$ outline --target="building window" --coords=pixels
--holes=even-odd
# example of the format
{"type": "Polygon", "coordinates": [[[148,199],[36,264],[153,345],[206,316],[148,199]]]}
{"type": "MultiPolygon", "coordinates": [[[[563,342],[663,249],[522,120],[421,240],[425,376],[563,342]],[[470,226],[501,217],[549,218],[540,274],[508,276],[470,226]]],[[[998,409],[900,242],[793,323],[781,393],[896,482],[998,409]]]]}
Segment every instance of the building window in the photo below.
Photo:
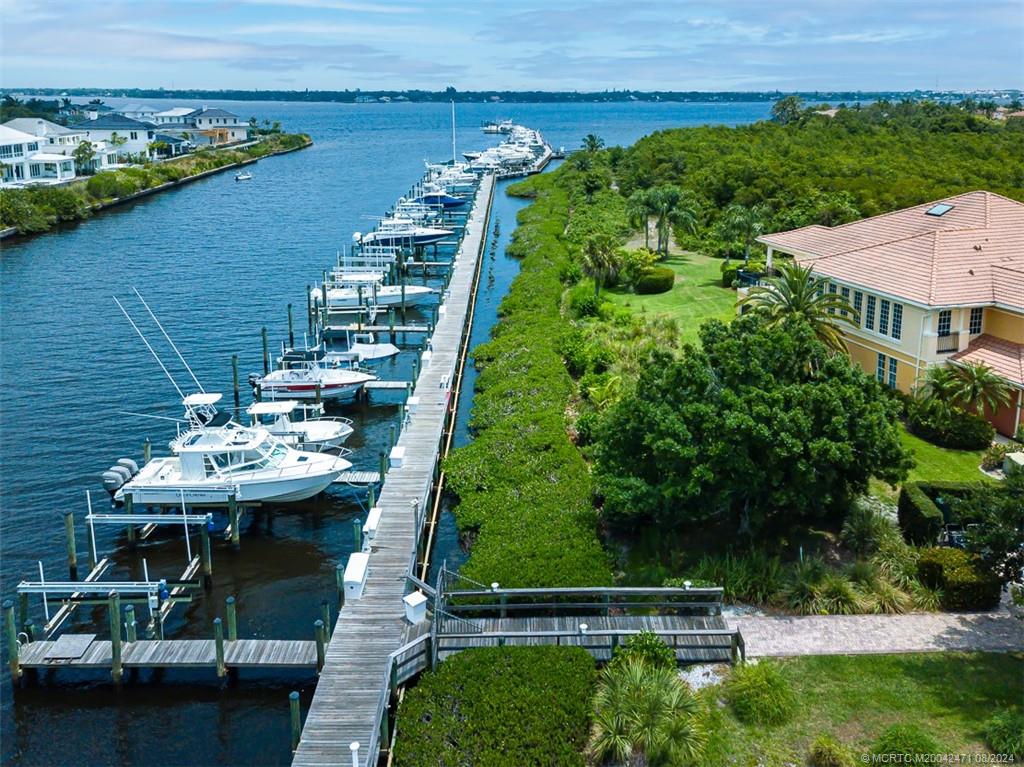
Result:
{"type": "Polygon", "coordinates": [[[863,293],[860,291],[855,291],[853,295],[853,304],[857,317],[858,323],[861,320],[863,304],[863,293]]]}
{"type": "Polygon", "coordinates": [[[867,300],[867,307],[865,321],[865,327],[869,330],[874,330],[875,319],[876,297],[872,295],[868,295],[867,300]]]}
{"type": "Polygon", "coordinates": [[[940,310],[938,317],[938,336],[943,337],[951,335],[951,310],[940,310]]]}
{"type": "Polygon", "coordinates": [[[896,388],[897,374],[897,359],[890,357],[888,361],[888,386],[894,389],[896,388]]]}
{"type": "MultiPolygon", "coordinates": [[[[830,294],[837,294],[837,285],[834,283],[829,283],[828,290],[830,294]]],[[[836,311],[835,308],[829,308],[827,313],[835,315],[836,311]]]]}
{"type": "Polygon", "coordinates": [[[31,142],[27,144],[27,150],[30,151],[38,151],[39,146],[38,142],[31,142]]]}
{"type": "Polygon", "coordinates": [[[899,340],[901,338],[902,326],[902,320],[903,308],[902,304],[897,303],[893,303],[892,308],[892,338],[899,340]]]}
{"type": "Polygon", "coordinates": [[[20,157],[24,155],[24,145],[20,144],[15,144],[17,145],[13,145],[13,156],[20,157]]]}
{"type": "MultiPolygon", "coordinates": [[[[841,287],[841,295],[844,300],[848,303],[850,298],[850,288],[846,287],[841,287]]],[[[844,309],[840,309],[840,315],[845,317],[849,313],[844,309]]]]}
{"type": "Polygon", "coordinates": [[[969,333],[972,335],[976,335],[982,333],[983,321],[983,307],[973,307],[970,312],[969,327],[969,333]]]}
{"type": "Polygon", "coordinates": [[[879,322],[878,330],[880,334],[887,335],[889,331],[890,301],[882,299],[880,303],[879,322]]]}
{"type": "Polygon", "coordinates": [[[130,139],[133,140],[137,140],[138,136],[137,137],[137,132],[131,130],[130,135],[130,139]]]}
{"type": "Polygon", "coordinates": [[[37,163],[30,164],[30,175],[32,178],[36,178],[42,175],[42,170],[41,165],[37,163]]]}
{"type": "Polygon", "coordinates": [[[13,145],[0,145],[0,158],[9,158],[13,156],[13,145]]]}
{"type": "Polygon", "coordinates": [[[878,353],[877,358],[876,374],[877,380],[881,383],[885,383],[886,371],[886,358],[884,354],[878,353]]]}

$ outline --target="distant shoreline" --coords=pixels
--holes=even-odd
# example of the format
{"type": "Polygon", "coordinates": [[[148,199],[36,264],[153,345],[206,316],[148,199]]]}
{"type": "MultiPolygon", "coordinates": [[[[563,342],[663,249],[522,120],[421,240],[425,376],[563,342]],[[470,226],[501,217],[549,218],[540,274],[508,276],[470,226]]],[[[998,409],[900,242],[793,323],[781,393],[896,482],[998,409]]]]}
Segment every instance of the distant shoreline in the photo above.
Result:
{"type": "MultiPolygon", "coordinates": [[[[35,96],[79,98],[83,97],[153,99],[260,101],[363,103],[449,103],[587,103],[642,102],[646,103],[685,102],[709,103],[772,102],[791,94],[812,102],[846,102],[911,99],[960,100],[969,96],[977,96],[979,92],[915,90],[911,91],[699,91],[655,91],[621,90],[583,92],[569,91],[509,91],[341,90],[238,90],[79,88],[5,88],[0,92],[35,96]]],[[[1022,94],[1018,89],[999,89],[991,94],[1022,94]]]]}

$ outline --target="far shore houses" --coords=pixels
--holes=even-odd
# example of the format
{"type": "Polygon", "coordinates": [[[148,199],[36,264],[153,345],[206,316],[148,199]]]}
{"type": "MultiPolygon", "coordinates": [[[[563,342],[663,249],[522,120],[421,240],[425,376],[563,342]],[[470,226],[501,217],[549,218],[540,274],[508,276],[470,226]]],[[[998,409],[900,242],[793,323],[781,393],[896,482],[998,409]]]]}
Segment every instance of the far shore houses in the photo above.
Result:
{"type": "Polygon", "coordinates": [[[204,146],[219,147],[241,143],[252,137],[250,125],[225,109],[207,107],[177,107],[161,110],[142,104],[131,104],[116,108],[92,102],[62,107],[61,114],[80,121],[64,126],[45,119],[32,117],[11,119],[0,126],[0,188],[42,184],[62,184],[81,176],[103,170],[125,166],[143,159],[151,160],[182,154],[204,146]],[[92,158],[81,167],[75,158],[75,152],[83,141],[92,144],[92,158]]]}

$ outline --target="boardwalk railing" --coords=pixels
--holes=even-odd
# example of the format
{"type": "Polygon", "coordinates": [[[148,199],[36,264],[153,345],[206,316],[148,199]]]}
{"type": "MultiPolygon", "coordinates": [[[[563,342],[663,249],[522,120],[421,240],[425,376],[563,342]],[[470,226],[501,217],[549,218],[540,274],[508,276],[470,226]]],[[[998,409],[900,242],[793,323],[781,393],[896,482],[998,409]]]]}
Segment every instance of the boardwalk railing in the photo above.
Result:
{"type": "Polygon", "coordinates": [[[379,726],[374,730],[362,763],[366,767],[376,767],[379,747],[383,744],[391,748],[390,710],[392,699],[397,697],[399,687],[411,680],[423,671],[430,667],[432,660],[432,638],[430,633],[421,636],[404,645],[389,655],[383,678],[376,716],[379,726]]]}
{"type": "Polygon", "coordinates": [[[595,587],[591,588],[447,589],[443,592],[444,602],[443,609],[451,613],[478,616],[501,616],[597,614],[653,614],[721,615],[722,588],[622,587],[595,587]]]}

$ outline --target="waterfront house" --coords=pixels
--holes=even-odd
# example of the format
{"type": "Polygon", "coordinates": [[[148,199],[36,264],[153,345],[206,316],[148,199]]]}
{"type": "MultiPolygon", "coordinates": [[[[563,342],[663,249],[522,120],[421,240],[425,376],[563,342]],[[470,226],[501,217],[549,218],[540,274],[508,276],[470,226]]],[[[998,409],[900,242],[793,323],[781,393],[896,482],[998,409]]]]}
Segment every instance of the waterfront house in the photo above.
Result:
{"type": "Polygon", "coordinates": [[[154,122],[154,117],[158,110],[143,104],[131,104],[116,108],[117,113],[142,122],[154,122]]]}
{"type": "Polygon", "coordinates": [[[248,124],[240,122],[238,116],[223,109],[203,107],[194,111],[185,117],[185,121],[191,123],[200,134],[207,137],[211,144],[217,145],[244,141],[248,136],[248,124]]]}
{"type": "Polygon", "coordinates": [[[79,124],[75,127],[85,131],[89,139],[95,142],[104,142],[111,147],[115,147],[119,156],[123,157],[149,154],[148,144],[154,139],[154,126],[149,123],[141,122],[117,113],[112,113],[79,124]]]}
{"type": "Polygon", "coordinates": [[[67,156],[71,156],[79,144],[88,138],[85,131],[77,127],[68,127],[40,118],[25,117],[8,120],[4,125],[15,130],[34,135],[38,138],[41,150],[67,156]]]}
{"type": "Polygon", "coordinates": [[[73,160],[61,154],[43,151],[40,140],[37,136],[0,124],[0,163],[2,170],[0,177],[0,187],[19,186],[30,184],[49,184],[67,182],[75,177],[75,165],[73,160]]]}
{"type": "Polygon", "coordinates": [[[176,107],[165,110],[155,113],[150,121],[158,126],[173,124],[181,124],[187,122],[186,118],[197,110],[192,107],[176,107]]]}
{"type": "Polygon", "coordinates": [[[828,278],[827,289],[848,299],[860,316],[856,328],[840,322],[852,359],[886,385],[909,393],[922,381],[928,367],[955,359],[986,363],[1014,389],[1013,404],[987,416],[1000,433],[1011,436],[1022,422],[1024,403],[1024,204],[987,191],[975,191],[835,227],[815,225],[758,237],[767,248],[769,270],[775,253],[787,254],[819,276],[828,278]]]}

